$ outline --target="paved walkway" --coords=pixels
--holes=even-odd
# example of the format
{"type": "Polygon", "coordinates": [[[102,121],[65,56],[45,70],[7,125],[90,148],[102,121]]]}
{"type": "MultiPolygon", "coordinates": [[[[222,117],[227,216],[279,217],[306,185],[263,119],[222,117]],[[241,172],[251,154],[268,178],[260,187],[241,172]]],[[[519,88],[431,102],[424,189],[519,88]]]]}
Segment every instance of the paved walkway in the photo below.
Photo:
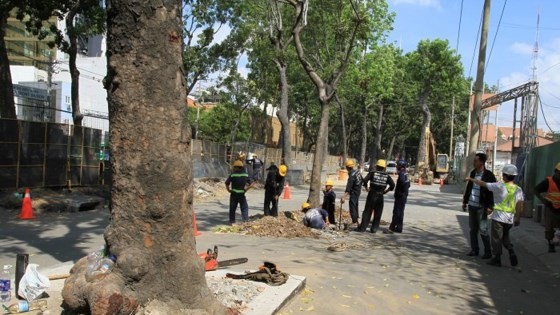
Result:
{"type": "MultiPolygon", "coordinates": [[[[284,314],[313,311],[319,314],[396,314],[404,313],[425,314],[537,314],[554,314],[558,311],[557,301],[560,282],[560,253],[548,254],[542,226],[530,219],[523,219],[520,227],[512,230],[512,238],[520,260],[519,268],[511,268],[506,256],[502,268],[488,266],[479,258],[465,257],[468,250],[468,215],[460,210],[461,195],[447,192],[451,187],[425,186],[413,185],[405,213],[404,233],[391,235],[352,232],[332,239],[280,239],[228,234],[218,234],[211,232],[214,226],[228,223],[228,198],[195,205],[199,229],[203,234],[196,239],[199,252],[215,244],[220,246],[220,258],[225,259],[243,256],[249,258],[248,264],[231,267],[235,271],[251,270],[268,259],[278,264],[282,271],[307,277],[307,289],[286,305],[279,313],[284,314]],[[364,247],[340,252],[327,251],[327,245],[336,240],[364,247]]],[[[34,221],[19,221],[11,213],[0,231],[0,264],[13,263],[17,252],[31,252],[30,262],[41,264],[41,269],[82,257],[102,243],[102,234],[108,219],[107,210],[101,209],[77,214],[46,214],[34,221]]],[[[292,187],[292,200],[280,200],[280,210],[296,210],[307,197],[307,187],[292,187]]],[[[262,189],[248,193],[251,215],[261,213],[263,202],[262,189]]],[[[383,220],[390,221],[392,209],[392,194],[388,194],[383,220]]],[[[337,183],[335,190],[340,198],[342,190],[342,183],[337,183]]],[[[360,209],[365,205],[365,192],[360,200],[360,209]]]]}

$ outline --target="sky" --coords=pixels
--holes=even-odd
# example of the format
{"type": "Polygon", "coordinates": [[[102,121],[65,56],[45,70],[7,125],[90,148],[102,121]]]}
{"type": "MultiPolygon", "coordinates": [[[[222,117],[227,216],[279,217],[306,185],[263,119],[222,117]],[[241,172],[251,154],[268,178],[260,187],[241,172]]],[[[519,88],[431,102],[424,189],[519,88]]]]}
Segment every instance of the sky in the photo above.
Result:
{"type": "MultiPolygon", "coordinates": [[[[538,127],[549,133],[550,129],[556,132],[560,131],[560,25],[555,19],[560,11],[560,0],[492,0],[488,38],[487,62],[485,72],[485,82],[490,85],[498,85],[501,92],[527,83],[532,77],[533,53],[537,36],[537,16],[540,12],[538,44],[538,57],[536,61],[536,76],[539,83],[539,93],[543,106],[539,108],[538,127]],[[543,111],[549,126],[543,119],[543,111]]],[[[458,49],[465,71],[465,76],[476,77],[476,64],[478,56],[479,33],[484,0],[389,0],[390,10],[396,13],[394,29],[389,36],[389,41],[397,44],[406,52],[413,51],[420,40],[440,38],[448,40],[452,49],[458,49]],[[460,33],[459,22],[461,17],[460,33]]],[[[497,118],[498,126],[513,126],[513,101],[501,105],[497,118]]],[[[490,122],[494,123],[494,115],[490,114],[490,122]]]]}

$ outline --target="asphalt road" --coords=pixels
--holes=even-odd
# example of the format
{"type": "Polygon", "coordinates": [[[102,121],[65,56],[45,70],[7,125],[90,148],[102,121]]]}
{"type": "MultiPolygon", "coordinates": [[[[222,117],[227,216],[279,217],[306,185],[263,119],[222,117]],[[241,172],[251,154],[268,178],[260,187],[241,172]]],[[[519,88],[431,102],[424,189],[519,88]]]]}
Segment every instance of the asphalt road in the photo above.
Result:
{"type": "MultiPolygon", "coordinates": [[[[319,239],[283,239],[212,233],[214,226],[228,223],[228,198],[195,205],[199,229],[203,234],[197,238],[198,251],[202,251],[214,245],[220,245],[220,259],[247,257],[250,262],[230,269],[241,271],[253,269],[265,260],[274,261],[284,272],[307,277],[307,289],[286,304],[280,314],[307,312],[321,314],[515,314],[558,314],[558,293],[560,282],[560,253],[548,255],[540,226],[529,219],[523,219],[521,227],[512,230],[512,237],[520,262],[519,268],[510,268],[508,259],[504,255],[502,268],[487,266],[483,260],[464,256],[468,251],[468,216],[460,210],[460,195],[443,191],[437,186],[419,186],[413,185],[405,212],[404,233],[391,235],[352,232],[319,239]],[[361,248],[333,252],[326,249],[333,242],[344,242],[361,248]]],[[[85,212],[41,215],[37,220],[22,221],[15,218],[17,212],[4,211],[0,233],[0,264],[14,264],[16,252],[31,253],[30,261],[46,268],[68,261],[75,261],[103,243],[103,231],[108,222],[108,210],[103,208],[85,212]]],[[[296,210],[307,197],[307,187],[291,187],[292,199],[280,201],[280,210],[296,210]]],[[[262,189],[249,192],[250,215],[261,213],[263,202],[262,189]]],[[[383,220],[390,221],[392,209],[392,194],[386,200],[383,220]]],[[[340,197],[342,184],[338,183],[335,190],[340,197]]],[[[365,193],[363,193],[360,208],[365,204],[365,193]]]]}

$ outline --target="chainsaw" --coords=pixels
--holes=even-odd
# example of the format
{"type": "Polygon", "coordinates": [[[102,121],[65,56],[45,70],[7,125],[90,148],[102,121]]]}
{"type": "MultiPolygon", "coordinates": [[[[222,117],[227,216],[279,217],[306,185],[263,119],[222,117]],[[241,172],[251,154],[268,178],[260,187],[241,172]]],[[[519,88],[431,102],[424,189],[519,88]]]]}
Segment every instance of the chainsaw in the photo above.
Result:
{"type": "Polygon", "coordinates": [[[246,258],[238,258],[226,260],[219,261],[217,260],[218,256],[218,247],[214,245],[214,250],[210,249],[203,253],[199,253],[199,258],[203,260],[205,264],[205,271],[213,271],[219,268],[235,265],[246,263],[249,260],[246,258]]]}

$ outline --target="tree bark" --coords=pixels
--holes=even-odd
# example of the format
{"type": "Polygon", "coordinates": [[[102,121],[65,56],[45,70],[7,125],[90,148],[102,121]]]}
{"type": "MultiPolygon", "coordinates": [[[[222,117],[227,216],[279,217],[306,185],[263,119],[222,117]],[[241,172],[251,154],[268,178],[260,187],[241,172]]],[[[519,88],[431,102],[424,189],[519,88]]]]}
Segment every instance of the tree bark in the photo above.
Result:
{"type": "Polygon", "coordinates": [[[65,19],[69,43],[68,51],[69,59],[69,69],[71,77],[71,94],[72,114],[74,126],[82,126],[83,115],[81,114],[79,100],[79,82],[80,72],[76,66],[77,52],[77,36],[74,25],[74,18],[81,4],[81,0],[78,0],[70,10],[65,19]]]}
{"type": "Polygon", "coordinates": [[[376,132],[373,149],[373,157],[374,161],[372,161],[370,165],[372,165],[376,162],[379,157],[379,152],[381,151],[382,131],[383,133],[382,126],[383,119],[384,113],[384,105],[382,102],[380,105],[377,123],[376,126],[376,132]]]}
{"type": "Polygon", "coordinates": [[[429,162],[426,156],[427,152],[426,148],[427,148],[428,143],[426,138],[429,133],[431,121],[432,116],[427,102],[429,94],[429,90],[425,87],[424,87],[421,93],[419,101],[422,110],[423,120],[422,128],[417,157],[417,165],[416,170],[420,170],[422,163],[424,166],[429,168],[429,162]]]}
{"type": "MultiPolygon", "coordinates": [[[[342,137],[343,151],[343,157],[344,161],[346,161],[348,157],[347,142],[347,135],[345,121],[344,105],[339,101],[338,94],[335,94],[335,99],[338,104],[340,108],[341,118],[342,137]]],[[[360,161],[363,161],[365,154],[364,152],[364,156],[362,156],[360,161]]],[[[365,147],[361,149],[365,150],[365,147]]],[[[364,121],[364,125],[365,127],[365,123],[364,121]]]]}
{"type": "Polygon", "coordinates": [[[192,310],[214,314],[224,314],[226,310],[213,296],[206,284],[203,264],[197,255],[193,233],[193,221],[192,162],[190,153],[191,139],[190,128],[185,118],[185,80],[182,68],[181,51],[182,39],[181,0],[161,0],[157,2],[144,2],[133,0],[107,0],[108,24],[108,66],[105,86],[108,91],[112,172],[111,203],[111,221],[105,232],[105,238],[109,252],[117,257],[113,270],[104,277],[91,283],[85,281],[84,274],[86,259],[82,258],[73,268],[62,293],[67,309],[72,312],[87,310],[93,314],[115,314],[150,313],[156,305],[160,314],[192,314],[192,310]]]}
{"type": "MultiPolygon", "coordinates": [[[[367,133],[367,119],[369,107],[368,104],[364,104],[364,111],[362,114],[362,139],[360,153],[360,161],[362,161],[361,166],[363,170],[363,168],[364,162],[366,157],[367,143],[368,138],[367,133]]],[[[372,157],[371,155],[369,159],[370,166],[371,168],[372,162],[372,157]]]]}
{"type": "Polygon", "coordinates": [[[386,159],[392,160],[393,153],[394,147],[394,145],[396,141],[397,136],[393,136],[391,139],[391,140],[387,154],[386,159]]]}
{"type": "Polygon", "coordinates": [[[308,201],[313,207],[320,206],[321,180],[321,175],[325,152],[326,143],[325,139],[328,132],[328,124],[330,109],[330,105],[328,101],[321,103],[321,119],[315,143],[315,150],[313,158],[313,163],[308,201]]]}
{"type": "Polygon", "coordinates": [[[287,64],[277,60],[275,61],[276,67],[279,73],[280,81],[281,92],[280,107],[277,113],[282,129],[282,162],[290,166],[292,157],[291,150],[291,135],[290,124],[288,115],[289,99],[288,83],[286,73],[287,64]]]}
{"type": "Polygon", "coordinates": [[[0,14],[0,118],[17,119],[15,107],[14,96],[10,66],[8,58],[7,49],[4,39],[6,32],[7,21],[10,13],[2,11],[0,14]]]}

